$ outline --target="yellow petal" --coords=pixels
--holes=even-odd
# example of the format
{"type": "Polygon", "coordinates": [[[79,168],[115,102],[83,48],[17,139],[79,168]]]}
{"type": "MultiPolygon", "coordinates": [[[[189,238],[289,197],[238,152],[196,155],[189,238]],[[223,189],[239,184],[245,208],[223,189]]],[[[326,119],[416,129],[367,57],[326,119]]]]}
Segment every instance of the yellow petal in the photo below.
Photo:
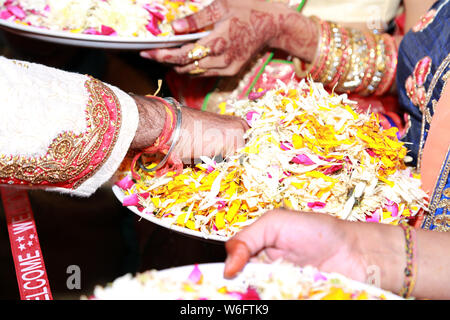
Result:
{"type": "Polygon", "coordinates": [[[234,200],[231,205],[226,214],[225,218],[226,218],[228,222],[231,222],[234,218],[239,210],[241,205],[241,200],[234,200]]]}
{"type": "Polygon", "coordinates": [[[299,149],[303,148],[304,146],[304,139],[300,136],[296,134],[294,134],[292,140],[293,140],[292,142],[294,146],[294,148],[299,149]]]}
{"type": "Polygon", "coordinates": [[[224,228],[225,226],[225,222],[224,218],[225,214],[225,211],[222,210],[217,213],[215,219],[215,224],[216,226],[219,230],[224,228]]]}

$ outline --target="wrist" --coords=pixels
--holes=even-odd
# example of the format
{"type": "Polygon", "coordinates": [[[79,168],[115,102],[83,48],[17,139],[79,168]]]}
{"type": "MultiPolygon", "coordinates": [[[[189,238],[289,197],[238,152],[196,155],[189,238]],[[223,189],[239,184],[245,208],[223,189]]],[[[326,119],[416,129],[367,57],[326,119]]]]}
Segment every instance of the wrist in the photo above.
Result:
{"type": "Polygon", "coordinates": [[[357,229],[353,226],[355,238],[355,250],[360,257],[366,273],[366,277],[365,282],[377,285],[384,289],[395,293],[399,292],[403,284],[405,263],[405,244],[403,232],[401,228],[396,226],[375,224],[373,223],[358,223],[357,229]]]}
{"type": "Polygon", "coordinates": [[[166,113],[164,108],[159,101],[141,96],[136,95],[132,96],[136,103],[139,115],[139,121],[135,136],[130,147],[132,150],[140,150],[153,145],[156,140],[160,135],[163,129],[166,113]]]}
{"type": "Polygon", "coordinates": [[[316,23],[298,12],[293,12],[290,9],[289,12],[285,14],[281,14],[279,18],[279,23],[277,36],[272,39],[269,43],[269,46],[275,48],[283,50],[305,62],[309,63],[313,61],[316,54],[319,40],[319,29],[316,23]]]}

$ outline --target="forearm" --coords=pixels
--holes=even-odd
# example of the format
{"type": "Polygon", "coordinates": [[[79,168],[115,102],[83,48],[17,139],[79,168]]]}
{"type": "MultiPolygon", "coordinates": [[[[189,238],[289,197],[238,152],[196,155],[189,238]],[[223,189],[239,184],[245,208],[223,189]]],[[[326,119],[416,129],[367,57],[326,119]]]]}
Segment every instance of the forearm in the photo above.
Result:
{"type": "MultiPolygon", "coordinates": [[[[349,232],[357,234],[355,242],[368,270],[379,270],[379,276],[380,286],[384,289],[397,293],[401,290],[405,276],[406,258],[405,236],[403,231],[400,227],[368,223],[358,223],[358,225],[353,224],[347,225],[349,232]]],[[[416,254],[417,272],[415,286],[411,295],[416,298],[429,299],[446,299],[450,298],[450,293],[447,287],[450,282],[450,256],[447,249],[450,244],[450,235],[444,233],[422,230],[416,230],[416,241],[417,249],[416,254]]]]}
{"type": "Polygon", "coordinates": [[[0,184],[17,185],[50,190],[81,196],[89,196],[112,176],[119,166],[126,154],[135,135],[138,122],[138,114],[135,103],[126,93],[115,87],[108,85],[88,76],[63,71],[24,61],[10,60],[0,57],[0,70],[1,74],[0,89],[9,98],[5,100],[0,119],[0,184]]]}
{"type": "Polygon", "coordinates": [[[312,62],[315,56],[317,50],[319,35],[317,25],[310,19],[299,13],[290,10],[283,14],[278,15],[278,34],[269,43],[270,47],[283,50],[292,55],[301,59],[306,62],[312,62]]]}
{"type": "Polygon", "coordinates": [[[157,100],[140,96],[134,95],[133,98],[137,106],[139,114],[139,124],[134,138],[130,147],[132,149],[142,149],[153,145],[155,141],[162,131],[166,115],[164,108],[157,100]]]}

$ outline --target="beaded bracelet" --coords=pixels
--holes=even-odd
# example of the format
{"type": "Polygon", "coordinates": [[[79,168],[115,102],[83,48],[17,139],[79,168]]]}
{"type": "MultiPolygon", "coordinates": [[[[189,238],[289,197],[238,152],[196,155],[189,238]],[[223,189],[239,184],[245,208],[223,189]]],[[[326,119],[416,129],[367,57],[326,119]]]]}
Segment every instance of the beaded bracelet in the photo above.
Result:
{"type": "Polygon", "coordinates": [[[404,232],[406,246],[406,266],[404,270],[405,276],[402,289],[400,291],[400,295],[405,298],[410,297],[415,285],[416,278],[417,274],[417,254],[416,235],[416,231],[413,226],[409,225],[405,223],[400,224],[404,232]]]}

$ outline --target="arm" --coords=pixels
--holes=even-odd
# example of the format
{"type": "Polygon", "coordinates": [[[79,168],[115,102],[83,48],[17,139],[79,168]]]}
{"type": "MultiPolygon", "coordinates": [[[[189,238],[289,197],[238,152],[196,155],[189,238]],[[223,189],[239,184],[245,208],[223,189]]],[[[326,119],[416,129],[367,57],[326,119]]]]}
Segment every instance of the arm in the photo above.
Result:
{"type": "MultiPolygon", "coordinates": [[[[338,25],[338,32],[330,31],[336,29],[328,23],[316,24],[312,20],[282,4],[260,1],[216,0],[210,6],[199,12],[186,18],[175,21],[172,26],[179,33],[188,33],[215,24],[211,34],[200,40],[195,44],[188,44],[176,49],[159,49],[142,52],[143,57],[174,65],[175,72],[190,73],[202,76],[227,76],[236,75],[262,48],[269,47],[282,50],[295,57],[294,62],[298,75],[302,78],[311,73],[314,82],[322,82],[326,86],[338,92],[355,93],[362,95],[382,95],[389,91],[395,90],[394,82],[397,58],[397,47],[402,38],[388,35],[376,36],[365,30],[338,25]],[[198,58],[189,57],[189,53],[200,44],[203,54],[198,58]],[[314,65],[313,70],[302,70],[301,62],[314,65]],[[333,44],[344,38],[340,47],[333,44]],[[331,34],[327,40],[325,34],[331,34]],[[365,62],[362,67],[360,61],[365,62]]],[[[412,27],[409,21],[414,21],[429,8],[430,0],[425,3],[413,1],[407,2],[408,28],[412,27]]]]}
{"type": "MultiPolygon", "coordinates": [[[[138,150],[152,145],[160,134],[166,117],[164,106],[160,102],[150,98],[130,96],[119,89],[87,76],[66,72],[36,64],[21,61],[11,60],[0,57],[0,89],[5,97],[1,110],[0,125],[0,184],[25,187],[42,188],[80,196],[89,196],[99,187],[112,177],[130,149],[138,150]]],[[[174,153],[191,158],[202,155],[211,156],[227,152],[243,145],[243,134],[246,129],[242,120],[234,117],[225,117],[183,108],[182,137],[176,146],[174,153]],[[212,134],[211,128],[215,129],[216,135],[212,134]],[[229,133],[235,134],[230,138],[229,133]]]]}
{"type": "MultiPolygon", "coordinates": [[[[210,54],[199,61],[199,68],[208,70],[200,75],[203,76],[227,76],[234,75],[263,48],[272,45],[282,47],[287,50],[291,49],[303,57],[311,60],[315,55],[317,40],[316,25],[284,4],[255,0],[248,1],[228,0],[216,0],[210,6],[199,12],[186,18],[175,21],[173,26],[177,33],[186,33],[195,31],[216,23],[211,34],[201,39],[196,43],[211,49],[210,54]],[[297,30],[302,31],[294,35],[297,30]]],[[[196,69],[193,59],[188,58],[189,52],[195,47],[192,43],[176,49],[159,49],[142,52],[143,57],[152,59],[165,63],[175,64],[175,70],[180,73],[189,73],[196,69]]]]}
{"type": "MultiPolygon", "coordinates": [[[[373,267],[379,268],[380,285],[383,289],[398,293],[402,287],[406,263],[405,242],[403,232],[400,227],[372,223],[350,222],[319,213],[306,213],[278,210],[267,213],[251,225],[247,227],[226,243],[228,254],[224,272],[226,277],[233,277],[250,259],[262,254],[271,261],[282,258],[301,266],[312,265],[325,272],[337,272],[358,281],[366,282],[373,267]]],[[[447,286],[450,280],[450,270],[446,267],[450,262],[447,248],[450,243],[450,234],[417,230],[417,263],[418,269],[415,287],[411,295],[417,298],[438,299],[446,299],[450,298],[447,286]]]]}

